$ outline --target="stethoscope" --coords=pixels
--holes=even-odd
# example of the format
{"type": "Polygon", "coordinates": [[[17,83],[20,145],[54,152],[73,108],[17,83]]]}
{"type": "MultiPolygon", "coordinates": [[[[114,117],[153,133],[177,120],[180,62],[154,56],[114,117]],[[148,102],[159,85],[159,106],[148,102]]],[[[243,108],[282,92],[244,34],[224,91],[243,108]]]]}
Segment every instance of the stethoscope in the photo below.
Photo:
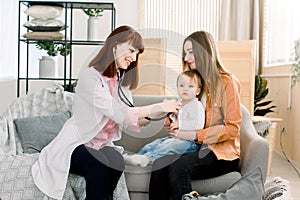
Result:
{"type": "MultiPolygon", "coordinates": [[[[129,107],[135,107],[133,103],[129,100],[123,90],[121,85],[122,83],[123,77],[123,73],[121,76],[120,67],[119,69],[116,59],[115,48],[114,46],[113,51],[114,60],[117,70],[118,87],[117,92],[118,90],[118,95],[120,99],[123,103],[129,107]]],[[[160,117],[154,118],[146,117],[144,118],[150,121],[159,121],[164,119],[172,114],[173,113],[167,113],[167,114],[160,117]]]]}
{"type": "Polygon", "coordinates": [[[121,101],[125,104],[130,107],[135,107],[133,103],[128,99],[123,90],[121,86],[122,81],[123,79],[121,77],[119,69],[117,72],[118,82],[118,87],[117,92],[118,90],[118,95],[121,101]]]}
{"type": "MultiPolygon", "coordinates": [[[[122,80],[123,80],[120,75],[120,71],[118,69],[117,73],[118,81],[118,87],[117,92],[118,90],[118,95],[121,101],[126,105],[130,107],[135,107],[133,103],[128,99],[123,90],[121,86],[122,80]]],[[[144,118],[150,121],[159,121],[164,119],[172,114],[173,113],[167,113],[167,114],[160,117],[154,118],[146,117],[144,118]]]]}

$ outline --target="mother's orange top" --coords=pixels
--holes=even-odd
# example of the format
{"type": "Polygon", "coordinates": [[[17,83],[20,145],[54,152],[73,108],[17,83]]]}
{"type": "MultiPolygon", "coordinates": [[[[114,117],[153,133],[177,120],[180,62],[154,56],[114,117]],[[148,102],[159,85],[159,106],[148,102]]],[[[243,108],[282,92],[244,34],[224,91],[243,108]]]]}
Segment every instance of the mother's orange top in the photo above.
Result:
{"type": "Polygon", "coordinates": [[[214,152],[218,159],[233,160],[239,158],[240,154],[240,128],[242,119],[242,115],[240,105],[240,84],[238,79],[232,74],[225,73],[221,73],[222,84],[217,88],[216,102],[211,103],[211,99],[208,91],[206,91],[206,114],[205,125],[204,129],[196,131],[197,135],[197,143],[201,143],[208,144],[208,147],[214,152]]]}

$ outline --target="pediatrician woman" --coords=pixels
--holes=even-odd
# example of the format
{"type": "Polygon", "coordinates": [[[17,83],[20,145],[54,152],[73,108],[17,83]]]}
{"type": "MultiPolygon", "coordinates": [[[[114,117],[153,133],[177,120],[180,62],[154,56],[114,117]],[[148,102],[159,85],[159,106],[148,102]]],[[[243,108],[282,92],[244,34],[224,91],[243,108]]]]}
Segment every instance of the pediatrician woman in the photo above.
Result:
{"type": "Polygon", "coordinates": [[[97,200],[112,199],[113,192],[124,169],[124,161],[121,155],[123,148],[114,145],[113,142],[121,138],[121,130],[124,129],[139,131],[141,126],[147,123],[149,118],[156,116],[163,115],[169,112],[175,112],[181,108],[181,103],[174,100],[166,100],[161,103],[140,107],[133,107],[131,94],[130,90],[135,89],[138,83],[138,66],[137,68],[139,54],[143,52],[144,48],[144,42],[140,34],[130,27],[126,26],[121,26],[113,31],[107,38],[105,43],[99,52],[90,63],[88,68],[82,69],[78,78],[78,82],[74,99],[73,111],[73,115],[65,124],[60,132],[54,140],[41,151],[38,161],[32,166],[32,173],[35,183],[40,190],[50,197],[57,199],[62,199],[65,190],[69,172],[84,176],[86,183],[86,200],[97,200]]]}

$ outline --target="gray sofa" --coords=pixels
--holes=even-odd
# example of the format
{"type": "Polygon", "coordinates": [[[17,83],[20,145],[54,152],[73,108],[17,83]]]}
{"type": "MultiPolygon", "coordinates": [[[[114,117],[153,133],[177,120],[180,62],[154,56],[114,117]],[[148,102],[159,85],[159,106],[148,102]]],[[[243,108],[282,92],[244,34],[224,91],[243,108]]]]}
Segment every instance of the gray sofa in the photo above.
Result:
{"type": "MultiPolygon", "coordinates": [[[[10,104],[6,112],[0,116],[0,165],[1,171],[4,177],[0,182],[0,198],[3,199],[4,195],[24,194],[30,199],[42,199],[44,195],[35,186],[30,171],[32,163],[34,163],[38,154],[24,154],[20,139],[13,123],[13,119],[20,118],[26,118],[31,121],[32,130],[41,130],[36,128],[42,126],[32,116],[53,116],[53,114],[59,112],[72,111],[73,93],[63,92],[63,88],[58,87],[46,88],[36,92],[17,99],[10,104]],[[7,189],[7,180],[12,185],[18,184],[21,179],[29,184],[22,185],[18,185],[18,188],[10,187],[10,190],[7,189]],[[27,173],[18,178],[10,175],[17,174],[20,169],[27,173]],[[33,191],[29,197],[28,190],[33,191]]],[[[210,193],[223,192],[227,190],[236,180],[241,180],[240,178],[257,167],[261,167],[263,174],[263,181],[265,181],[267,171],[268,159],[268,143],[256,133],[252,123],[251,118],[247,110],[242,105],[243,113],[243,121],[241,129],[241,155],[240,172],[235,172],[211,179],[193,181],[193,189],[198,191],[202,194],[210,193]]],[[[164,136],[168,134],[163,126],[163,120],[156,122],[152,122],[139,133],[124,131],[121,140],[116,143],[123,146],[127,151],[136,152],[143,146],[156,138],[164,136]]],[[[133,166],[125,166],[125,177],[127,186],[131,200],[148,200],[148,186],[151,170],[151,165],[145,168],[133,166]]],[[[64,199],[84,199],[85,195],[85,183],[84,178],[76,175],[70,174],[68,181],[64,199]]],[[[136,106],[145,105],[162,101],[166,97],[158,96],[134,96],[134,102],[136,106]]],[[[120,184],[114,195],[114,199],[124,199],[126,191],[124,176],[123,175],[120,184]]],[[[47,131],[42,132],[36,131],[29,131],[30,135],[37,132],[39,139],[47,136],[47,131]]]]}
{"type": "MultiPolygon", "coordinates": [[[[252,123],[251,117],[247,109],[242,104],[242,115],[243,117],[241,129],[241,155],[240,168],[239,172],[233,172],[214,178],[203,180],[193,180],[192,183],[193,189],[197,191],[201,194],[221,193],[226,191],[231,185],[242,177],[256,168],[260,167],[262,171],[262,176],[264,183],[266,179],[269,151],[269,146],[266,140],[259,136],[256,132],[252,123]]],[[[157,138],[162,137],[167,135],[167,131],[163,126],[163,121],[158,121],[156,122],[152,122],[144,128],[141,133],[137,133],[125,131],[123,133],[122,139],[116,143],[124,147],[126,151],[132,152],[136,152],[144,145],[157,138]]],[[[148,199],[148,189],[151,171],[151,165],[144,168],[137,166],[133,166],[125,165],[125,174],[126,182],[131,200],[144,200],[148,199]]],[[[153,103],[160,102],[166,97],[160,96],[149,96],[137,95],[133,97],[135,106],[147,105],[153,103]]]]}

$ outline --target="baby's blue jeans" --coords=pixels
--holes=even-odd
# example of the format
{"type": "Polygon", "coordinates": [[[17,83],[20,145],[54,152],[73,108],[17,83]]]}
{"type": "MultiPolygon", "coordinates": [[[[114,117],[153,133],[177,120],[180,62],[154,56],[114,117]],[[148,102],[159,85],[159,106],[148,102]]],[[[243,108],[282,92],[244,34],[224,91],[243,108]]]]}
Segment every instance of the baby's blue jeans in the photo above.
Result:
{"type": "Polygon", "coordinates": [[[145,145],[138,153],[138,154],[142,155],[146,155],[152,162],[157,159],[166,155],[177,154],[188,154],[197,151],[200,147],[201,146],[192,141],[183,140],[174,138],[169,136],[167,136],[163,138],[159,138],[145,145]]]}

